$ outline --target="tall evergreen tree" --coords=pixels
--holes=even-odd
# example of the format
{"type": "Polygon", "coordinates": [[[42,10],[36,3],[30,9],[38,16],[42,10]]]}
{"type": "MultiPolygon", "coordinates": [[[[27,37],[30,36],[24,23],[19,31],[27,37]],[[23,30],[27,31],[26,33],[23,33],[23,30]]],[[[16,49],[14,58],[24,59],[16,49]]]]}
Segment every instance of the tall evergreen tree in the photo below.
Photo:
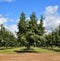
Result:
{"type": "Polygon", "coordinates": [[[45,27],[42,25],[44,25],[43,20],[43,16],[41,16],[40,22],[38,27],[39,31],[39,35],[42,36],[45,32],[45,27]]]}
{"type": "Polygon", "coordinates": [[[25,43],[26,35],[25,37],[26,33],[26,29],[27,30],[26,26],[26,22],[25,19],[26,21],[25,15],[22,11],[20,18],[18,25],[18,31],[17,36],[18,34],[18,39],[19,43],[21,46],[25,44],[25,43]]]}
{"type": "Polygon", "coordinates": [[[43,17],[41,17],[40,24],[38,26],[37,21],[38,21],[36,16],[35,13],[36,12],[32,12],[31,16],[30,14],[30,19],[26,21],[25,15],[22,11],[20,18],[20,20],[18,24],[18,34],[17,32],[18,36],[18,41],[19,41],[21,46],[25,46],[29,49],[31,48],[29,47],[35,44],[36,46],[37,41],[38,43],[40,39],[41,41],[40,36],[42,36],[43,35],[45,30],[43,26],[43,17]]]}
{"type": "Polygon", "coordinates": [[[31,31],[36,33],[37,31],[37,18],[34,11],[33,13],[32,11],[31,17],[30,15],[29,27],[31,30],[31,31]]]}
{"type": "Polygon", "coordinates": [[[28,26],[27,35],[26,39],[27,37],[28,47],[29,49],[31,45],[33,45],[36,39],[35,36],[36,36],[38,31],[37,24],[37,19],[35,13],[36,12],[32,12],[31,16],[30,17],[30,18],[28,26]]]}

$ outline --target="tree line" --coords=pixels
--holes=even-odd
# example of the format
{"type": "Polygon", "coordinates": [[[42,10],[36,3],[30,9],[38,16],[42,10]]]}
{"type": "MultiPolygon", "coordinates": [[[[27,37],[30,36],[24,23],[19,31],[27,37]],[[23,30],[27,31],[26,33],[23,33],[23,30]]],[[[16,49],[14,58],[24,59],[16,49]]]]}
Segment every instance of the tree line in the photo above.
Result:
{"type": "Polygon", "coordinates": [[[9,47],[13,47],[17,45],[17,39],[12,32],[11,32],[5,28],[3,24],[1,24],[0,27],[0,47],[7,47],[5,48],[9,47]]]}
{"type": "Polygon", "coordinates": [[[26,49],[30,49],[30,46],[39,47],[45,47],[43,48],[48,47],[46,48],[50,47],[53,48],[55,46],[60,47],[60,25],[58,26],[56,26],[58,27],[50,32],[51,33],[46,34],[45,27],[42,25],[44,25],[44,21],[43,23],[44,19],[42,15],[39,21],[37,18],[35,12],[31,12],[33,13],[31,14],[29,19],[26,19],[25,13],[23,11],[20,16],[20,17],[17,27],[18,25],[18,32],[16,33],[17,37],[15,37],[15,35],[4,27],[2,23],[0,26],[1,27],[0,30],[0,46],[3,47],[1,46],[8,47],[21,47],[19,46],[23,47],[24,46],[28,48],[26,49]],[[38,23],[36,22],[41,21],[38,23]]]}
{"type": "Polygon", "coordinates": [[[18,39],[20,46],[26,46],[29,50],[30,46],[43,47],[45,48],[46,46],[48,48],[49,47],[53,48],[53,46],[57,46],[60,47],[60,26],[59,26],[50,33],[46,34],[45,27],[42,25],[44,25],[43,20],[44,20],[43,16],[41,16],[39,24],[38,23],[37,24],[38,20],[36,16],[35,12],[31,12],[33,13],[31,14],[29,19],[27,21],[25,15],[22,11],[20,18],[20,20],[18,24],[18,32],[17,33],[18,39]]]}

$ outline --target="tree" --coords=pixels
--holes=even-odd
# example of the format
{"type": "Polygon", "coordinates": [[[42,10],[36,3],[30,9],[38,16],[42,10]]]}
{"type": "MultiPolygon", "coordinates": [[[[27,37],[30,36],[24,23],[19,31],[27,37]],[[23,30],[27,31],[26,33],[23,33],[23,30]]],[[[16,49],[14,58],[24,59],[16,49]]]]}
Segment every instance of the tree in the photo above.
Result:
{"type": "Polygon", "coordinates": [[[29,24],[28,25],[28,29],[26,34],[27,36],[26,37],[28,44],[27,48],[29,49],[31,45],[32,46],[34,44],[35,40],[34,35],[35,37],[35,33],[36,35],[38,31],[37,24],[37,19],[35,13],[36,12],[32,12],[32,14],[30,16],[29,24]]]}
{"type": "MultiPolygon", "coordinates": [[[[40,24],[37,24],[37,20],[38,21],[36,16],[35,13],[36,12],[32,12],[31,16],[30,14],[30,19],[26,20],[25,15],[22,11],[20,18],[20,20],[18,24],[18,33],[17,31],[18,39],[19,43],[20,41],[20,46],[26,46],[28,50],[29,48],[30,50],[30,46],[35,45],[36,46],[41,45],[40,42],[41,44],[40,40],[41,42],[40,36],[41,36],[44,37],[43,36],[45,29],[43,26],[43,18],[41,16],[40,24]]],[[[42,39],[43,39],[43,38],[42,38],[42,39]]]]}
{"type": "Polygon", "coordinates": [[[39,35],[42,36],[43,36],[43,35],[45,32],[45,27],[43,25],[43,16],[41,16],[40,22],[38,26],[39,31],[39,35]]]}
{"type": "Polygon", "coordinates": [[[0,28],[1,26],[0,33],[0,46],[3,46],[7,48],[8,47],[15,47],[16,45],[15,44],[17,41],[16,38],[13,33],[6,29],[2,23],[1,25],[0,28]],[[16,41],[16,42],[15,42],[15,41],[16,41]]]}
{"type": "Polygon", "coordinates": [[[47,35],[45,35],[46,40],[47,40],[46,44],[47,48],[48,46],[52,46],[51,47],[53,50],[53,46],[57,46],[60,47],[60,25],[58,26],[56,26],[58,27],[53,30],[52,31],[52,32],[47,35]]]}
{"type": "Polygon", "coordinates": [[[57,25],[57,27],[54,31],[55,35],[55,45],[59,47],[60,47],[60,23],[58,27],[57,25]]]}
{"type": "Polygon", "coordinates": [[[25,15],[22,11],[20,18],[20,20],[18,24],[18,33],[17,31],[18,39],[19,43],[21,46],[25,44],[24,41],[25,40],[22,40],[27,38],[23,36],[26,35],[26,29],[27,31],[26,24],[25,18],[26,20],[25,15]],[[23,39],[22,39],[22,38],[23,38],[23,39]]]}

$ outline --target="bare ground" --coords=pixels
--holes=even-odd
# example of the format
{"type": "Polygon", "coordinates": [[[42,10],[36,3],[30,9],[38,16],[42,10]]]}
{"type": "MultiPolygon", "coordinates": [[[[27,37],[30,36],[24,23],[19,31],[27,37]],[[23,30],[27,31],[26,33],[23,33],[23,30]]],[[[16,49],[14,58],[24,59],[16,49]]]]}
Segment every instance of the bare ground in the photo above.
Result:
{"type": "Polygon", "coordinates": [[[60,54],[50,53],[26,53],[14,54],[4,54],[0,53],[0,61],[60,61],[60,54]]]}

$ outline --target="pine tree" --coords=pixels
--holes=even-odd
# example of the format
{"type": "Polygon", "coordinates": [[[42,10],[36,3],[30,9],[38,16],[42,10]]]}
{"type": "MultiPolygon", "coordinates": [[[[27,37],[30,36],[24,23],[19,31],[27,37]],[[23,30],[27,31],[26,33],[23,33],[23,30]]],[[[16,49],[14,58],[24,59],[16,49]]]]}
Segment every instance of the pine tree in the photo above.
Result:
{"type": "Polygon", "coordinates": [[[45,27],[42,25],[44,24],[43,21],[43,16],[41,16],[40,22],[38,27],[39,31],[39,35],[42,36],[45,32],[45,27]]]}
{"type": "Polygon", "coordinates": [[[37,20],[36,16],[34,12],[33,11],[30,17],[29,24],[28,24],[27,37],[26,36],[28,44],[27,48],[29,49],[31,45],[33,45],[35,41],[35,36],[37,33],[37,20]]]}
{"type": "Polygon", "coordinates": [[[25,44],[25,43],[26,35],[25,37],[26,33],[26,29],[27,30],[26,26],[26,22],[25,19],[26,21],[25,15],[22,11],[20,18],[18,25],[18,33],[17,31],[18,39],[19,43],[21,46],[25,44]]]}
{"type": "MultiPolygon", "coordinates": [[[[38,21],[36,16],[35,13],[36,12],[32,12],[31,16],[30,14],[30,19],[26,21],[25,15],[22,11],[20,18],[20,20],[18,24],[18,29],[17,36],[18,34],[18,39],[20,46],[26,46],[28,50],[29,48],[30,50],[30,46],[34,45],[35,42],[35,46],[37,42],[40,42],[39,39],[40,41],[40,35],[41,37],[44,33],[45,29],[43,26],[43,18],[41,16],[41,20],[38,28],[37,20],[38,21]]],[[[39,43],[39,44],[40,44],[41,43],[39,43]]]]}
{"type": "Polygon", "coordinates": [[[22,34],[26,32],[26,23],[25,19],[25,15],[22,11],[20,18],[18,25],[19,33],[22,34]]]}

